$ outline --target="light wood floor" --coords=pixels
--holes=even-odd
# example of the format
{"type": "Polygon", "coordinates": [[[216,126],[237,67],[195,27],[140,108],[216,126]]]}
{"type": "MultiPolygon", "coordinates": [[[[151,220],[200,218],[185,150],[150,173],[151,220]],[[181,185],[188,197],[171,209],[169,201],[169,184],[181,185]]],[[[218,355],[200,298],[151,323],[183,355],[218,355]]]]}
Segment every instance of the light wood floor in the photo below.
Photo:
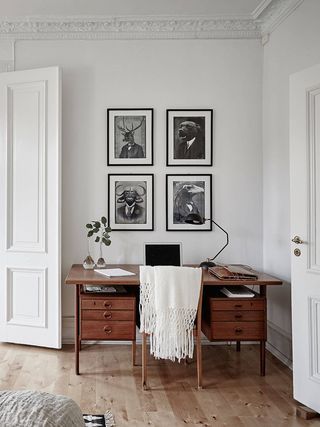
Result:
{"type": "MultiPolygon", "coordinates": [[[[0,344],[0,389],[35,389],[69,396],[77,402],[85,413],[101,413],[111,408],[118,426],[158,426],[162,427],[187,426],[270,427],[311,426],[320,425],[320,420],[303,421],[295,417],[296,402],[292,400],[292,388],[291,371],[271,355],[267,353],[267,375],[263,378],[259,376],[259,359],[258,346],[243,346],[240,354],[236,352],[234,346],[203,346],[204,390],[196,390],[196,367],[194,362],[189,365],[151,360],[149,364],[149,383],[152,391],[141,391],[141,366],[131,367],[131,346],[109,345],[85,346],[80,354],[80,368],[83,375],[75,376],[73,350],[70,345],[59,351],[8,344],[0,344]]],[[[137,361],[140,362],[140,346],[138,346],[137,361]]]]}

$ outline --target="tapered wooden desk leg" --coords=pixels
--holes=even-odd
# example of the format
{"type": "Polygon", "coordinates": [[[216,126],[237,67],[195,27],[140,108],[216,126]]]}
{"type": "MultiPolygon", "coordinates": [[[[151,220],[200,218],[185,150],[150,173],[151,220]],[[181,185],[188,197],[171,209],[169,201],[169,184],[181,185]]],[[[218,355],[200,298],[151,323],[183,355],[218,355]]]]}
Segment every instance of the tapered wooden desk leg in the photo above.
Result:
{"type": "Polygon", "coordinates": [[[199,346],[197,346],[197,377],[198,389],[202,389],[202,352],[201,345],[199,346]]]}
{"type": "Polygon", "coordinates": [[[241,343],[242,342],[238,341],[236,343],[236,351],[239,352],[240,352],[241,347],[241,343]]]}
{"type": "Polygon", "coordinates": [[[202,389],[202,355],[201,338],[199,333],[197,337],[196,347],[197,355],[197,377],[198,389],[202,389]]]}
{"type": "Polygon", "coordinates": [[[260,341],[260,374],[261,376],[265,376],[265,341],[260,341]]]}
{"type": "Polygon", "coordinates": [[[79,375],[79,356],[80,340],[79,319],[79,309],[80,289],[80,285],[76,285],[75,290],[75,371],[76,375],[79,375]]]}
{"type": "Polygon", "coordinates": [[[132,365],[135,366],[136,364],[136,340],[132,341],[132,365]]]}
{"type": "Polygon", "coordinates": [[[147,333],[143,332],[142,337],[142,388],[145,390],[147,390],[147,347],[146,338],[147,340],[146,334],[147,333]]]}

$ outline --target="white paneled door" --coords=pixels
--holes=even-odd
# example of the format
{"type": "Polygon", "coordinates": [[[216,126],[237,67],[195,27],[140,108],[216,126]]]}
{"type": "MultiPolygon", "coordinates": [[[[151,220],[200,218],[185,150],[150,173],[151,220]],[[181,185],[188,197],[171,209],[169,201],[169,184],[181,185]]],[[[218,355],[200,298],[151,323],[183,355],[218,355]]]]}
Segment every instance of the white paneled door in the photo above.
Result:
{"type": "Polygon", "coordinates": [[[61,155],[60,130],[60,110],[61,96],[59,67],[21,71],[0,74],[0,307],[0,341],[57,348],[61,348],[61,285],[60,262],[60,159],[61,155]]]}
{"type": "Polygon", "coordinates": [[[320,413],[320,65],[290,76],[290,159],[291,191],[292,287],[293,348],[294,398],[300,402],[320,413]]]}

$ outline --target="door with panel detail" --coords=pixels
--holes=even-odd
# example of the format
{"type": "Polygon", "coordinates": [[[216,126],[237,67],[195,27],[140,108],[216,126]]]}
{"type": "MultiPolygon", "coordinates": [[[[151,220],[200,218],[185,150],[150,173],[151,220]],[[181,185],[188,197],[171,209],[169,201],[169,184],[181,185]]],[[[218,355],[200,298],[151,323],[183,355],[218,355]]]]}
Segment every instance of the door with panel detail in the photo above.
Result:
{"type": "Polygon", "coordinates": [[[291,229],[292,285],[293,354],[294,398],[300,402],[320,413],[320,65],[292,75],[290,79],[290,164],[291,186],[291,229]]]}
{"type": "Polygon", "coordinates": [[[61,159],[60,124],[61,96],[59,67],[12,72],[0,74],[0,341],[56,348],[61,348],[61,306],[60,227],[60,167],[61,159]]]}

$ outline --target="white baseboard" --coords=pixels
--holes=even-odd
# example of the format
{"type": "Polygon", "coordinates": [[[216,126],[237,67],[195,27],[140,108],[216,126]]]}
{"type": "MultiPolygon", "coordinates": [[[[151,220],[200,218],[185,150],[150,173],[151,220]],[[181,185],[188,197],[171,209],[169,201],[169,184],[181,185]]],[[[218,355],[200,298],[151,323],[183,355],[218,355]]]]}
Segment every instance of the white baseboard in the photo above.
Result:
{"type": "Polygon", "coordinates": [[[286,331],[277,325],[270,321],[267,322],[268,328],[268,340],[266,346],[267,350],[271,353],[283,363],[291,369],[292,369],[292,336],[286,331]]]}
{"type": "Polygon", "coordinates": [[[63,316],[62,319],[62,344],[74,344],[74,337],[75,331],[74,333],[75,327],[74,316],[63,316]]]}

